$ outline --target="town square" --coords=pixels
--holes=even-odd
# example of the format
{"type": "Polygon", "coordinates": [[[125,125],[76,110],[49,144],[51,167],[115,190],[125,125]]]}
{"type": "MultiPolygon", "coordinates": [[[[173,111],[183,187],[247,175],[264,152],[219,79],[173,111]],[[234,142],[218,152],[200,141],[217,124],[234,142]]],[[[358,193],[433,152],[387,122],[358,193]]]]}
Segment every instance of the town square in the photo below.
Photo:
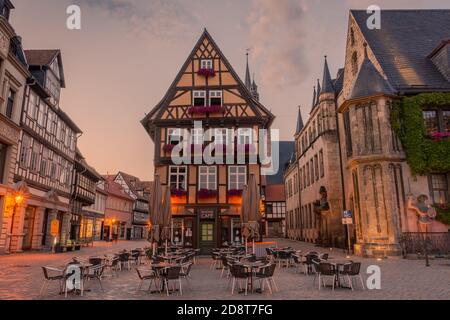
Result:
{"type": "Polygon", "coordinates": [[[215,315],[273,315],[271,301],[450,300],[450,4],[445,1],[411,1],[407,8],[402,1],[322,1],[294,0],[203,1],[106,0],[102,1],[0,0],[0,239],[0,300],[75,301],[123,300],[146,301],[169,301],[178,303],[178,315],[211,318],[215,315]],[[188,303],[202,301],[242,301],[242,305],[224,304],[222,310],[188,303]],[[255,300],[262,304],[244,304],[255,300]]]}

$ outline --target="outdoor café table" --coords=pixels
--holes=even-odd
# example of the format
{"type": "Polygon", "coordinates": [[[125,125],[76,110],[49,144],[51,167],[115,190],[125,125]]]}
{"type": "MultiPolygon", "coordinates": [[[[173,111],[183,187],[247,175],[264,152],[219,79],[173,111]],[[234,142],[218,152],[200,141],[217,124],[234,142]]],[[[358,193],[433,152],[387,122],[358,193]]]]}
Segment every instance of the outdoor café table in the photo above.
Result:
{"type": "MultiPolygon", "coordinates": [[[[179,264],[170,263],[164,262],[160,263],[156,263],[148,265],[149,266],[151,270],[155,270],[157,274],[158,277],[160,277],[163,271],[166,269],[179,266],[179,264]]],[[[162,287],[161,291],[164,291],[165,287],[164,280],[162,283],[162,287]]],[[[153,294],[156,293],[160,293],[156,291],[152,292],[149,292],[153,294]]]]}
{"type": "Polygon", "coordinates": [[[340,271],[343,269],[344,265],[353,263],[353,261],[347,260],[333,260],[331,261],[327,261],[327,263],[329,263],[335,267],[336,277],[336,287],[346,289],[350,289],[352,288],[348,287],[343,286],[340,275],[340,271]]]}
{"type": "Polygon", "coordinates": [[[250,284],[249,282],[250,288],[250,290],[253,294],[254,290],[254,275],[255,271],[266,265],[266,263],[259,261],[255,262],[241,262],[240,264],[249,270],[250,278],[250,284]]]}
{"type": "MultiPolygon", "coordinates": [[[[81,281],[83,282],[83,286],[84,286],[85,280],[85,275],[89,272],[89,268],[92,268],[93,266],[92,264],[88,263],[80,263],[76,264],[73,264],[81,268],[81,274],[82,278],[81,281]]],[[[75,289],[72,290],[67,292],[69,293],[73,293],[76,295],[81,295],[81,290],[75,289]]],[[[66,274],[64,275],[65,279],[69,276],[69,274],[66,274]]],[[[83,290],[83,292],[89,292],[92,290],[83,290]]],[[[66,265],[65,267],[65,271],[67,269],[68,265],[66,265]]],[[[63,284],[66,285],[68,284],[63,284]]]]}

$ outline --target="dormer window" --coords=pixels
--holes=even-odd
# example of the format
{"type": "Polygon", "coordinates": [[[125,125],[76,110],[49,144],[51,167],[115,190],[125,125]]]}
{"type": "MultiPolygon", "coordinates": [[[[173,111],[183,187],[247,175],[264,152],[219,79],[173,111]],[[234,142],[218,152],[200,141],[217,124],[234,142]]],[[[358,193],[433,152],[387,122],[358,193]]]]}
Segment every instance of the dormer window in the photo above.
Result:
{"type": "Polygon", "coordinates": [[[222,106],[222,91],[210,91],[210,96],[209,98],[210,102],[210,106],[222,106]]]}
{"type": "Polygon", "coordinates": [[[201,60],[200,67],[200,69],[204,69],[211,70],[213,69],[213,61],[210,59],[206,59],[208,60],[201,60]]]}
{"type": "Polygon", "coordinates": [[[194,91],[193,94],[193,106],[196,107],[202,106],[206,106],[206,91],[194,91]]]}

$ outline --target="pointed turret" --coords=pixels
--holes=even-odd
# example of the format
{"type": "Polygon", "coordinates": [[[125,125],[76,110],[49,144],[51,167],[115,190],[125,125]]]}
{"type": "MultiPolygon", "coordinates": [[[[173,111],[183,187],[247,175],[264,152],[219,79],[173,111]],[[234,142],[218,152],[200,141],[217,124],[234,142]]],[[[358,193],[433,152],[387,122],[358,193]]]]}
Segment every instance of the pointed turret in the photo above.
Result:
{"type": "Polygon", "coordinates": [[[320,101],[320,96],[322,92],[321,85],[320,86],[320,81],[321,80],[317,79],[317,88],[316,101],[316,105],[318,105],[320,101]]]}
{"type": "Polygon", "coordinates": [[[333,84],[331,77],[327,60],[327,56],[325,56],[324,69],[323,74],[322,85],[322,89],[321,94],[326,93],[334,93],[334,89],[333,84]]]}
{"type": "Polygon", "coordinates": [[[260,98],[258,90],[258,87],[255,81],[255,76],[253,76],[253,81],[251,87],[251,93],[254,98],[259,102],[260,98]]]}
{"type": "Polygon", "coordinates": [[[352,89],[348,99],[355,99],[359,98],[368,97],[378,94],[393,94],[395,93],[393,88],[387,80],[380,74],[371,61],[368,57],[367,50],[367,43],[365,46],[364,59],[356,77],[354,81],[352,89]]]}
{"type": "Polygon", "coordinates": [[[301,111],[301,107],[299,105],[298,110],[298,115],[296,131],[296,135],[297,135],[302,131],[304,127],[304,123],[302,117],[301,111]]]}
{"type": "Polygon", "coordinates": [[[317,93],[316,92],[316,88],[314,85],[313,93],[313,97],[312,108],[313,110],[316,105],[316,99],[317,101],[316,97],[317,93]]]}

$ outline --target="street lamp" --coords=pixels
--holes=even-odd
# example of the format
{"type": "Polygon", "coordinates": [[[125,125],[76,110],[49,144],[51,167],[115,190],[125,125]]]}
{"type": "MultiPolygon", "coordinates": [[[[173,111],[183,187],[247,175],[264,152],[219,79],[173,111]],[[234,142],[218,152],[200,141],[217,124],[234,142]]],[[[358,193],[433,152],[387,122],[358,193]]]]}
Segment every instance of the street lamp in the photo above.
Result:
{"type": "Polygon", "coordinates": [[[16,215],[17,207],[18,206],[19,206],[23,203],[24,199],[23,193],[17,192],[14,198],[14,204],[13,211],[11,217],[10,236],[8,248],[8,251],[11,252],[12,239],[14,226],[14,220],[16,215]]]}

